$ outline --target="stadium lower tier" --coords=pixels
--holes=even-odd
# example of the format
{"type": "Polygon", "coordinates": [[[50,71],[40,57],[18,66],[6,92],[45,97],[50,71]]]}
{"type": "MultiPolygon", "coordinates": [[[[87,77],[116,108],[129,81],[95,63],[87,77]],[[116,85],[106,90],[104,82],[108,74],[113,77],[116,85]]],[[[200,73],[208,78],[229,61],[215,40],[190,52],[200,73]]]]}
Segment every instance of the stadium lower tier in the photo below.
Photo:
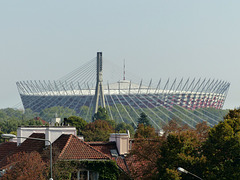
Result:
{"type": "MultiPolygon", "coordinates": [[[[197,94],[191,93],[187,94],[187,93],[178,94],[130,94],[126,95],[116,94],[105,94],[105,102],[106,106],[114,106],[118,105],[127,106],[131,107],[135,109],[148,108],[153,108],[161,106],[169,110],[174,106],[180,106],[189,109],[193,110],[199,108],[209,108],[209,107],[217,109],[221,109],[223,106],[226,97],[222,94],[208,93],[195,93],[197,94]]],[[[73,109],[77,112],[79,112],[81,107],[84,106],[92,107],[93,105],[94,95],[43,95],[45,96],[39,95],[26,95],[20,94],[21,96],[22,102],[25,109],[29,108],[35,112],[39,112],[44,109],[56,106],[69,107],[67,108],[73,109]]]]}

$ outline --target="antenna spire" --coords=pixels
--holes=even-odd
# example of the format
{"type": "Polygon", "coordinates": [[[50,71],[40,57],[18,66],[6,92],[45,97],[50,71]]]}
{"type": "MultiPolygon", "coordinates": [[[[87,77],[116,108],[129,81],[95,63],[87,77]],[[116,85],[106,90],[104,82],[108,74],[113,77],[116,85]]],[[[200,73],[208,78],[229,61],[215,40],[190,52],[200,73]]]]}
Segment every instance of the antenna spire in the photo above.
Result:
{"type": "Polygon", "coordinates": [[[123,80],[125,80],[125,60],[124,58],[124,62],[123,73],[123,80]]]}

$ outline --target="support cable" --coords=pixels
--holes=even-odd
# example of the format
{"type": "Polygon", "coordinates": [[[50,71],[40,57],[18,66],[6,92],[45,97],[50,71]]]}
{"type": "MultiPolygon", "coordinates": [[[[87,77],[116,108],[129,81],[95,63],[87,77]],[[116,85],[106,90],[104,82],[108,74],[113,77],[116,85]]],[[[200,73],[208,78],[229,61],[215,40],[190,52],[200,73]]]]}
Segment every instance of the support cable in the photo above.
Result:
{"type": "Polygon", "coordinates": [[[114,120],[113,117],[110,107],[107,96],[105,96],[105,99],[107,106],[108,107],[111,118],[111,120],[114,120]]]}
{"type": "Polygon", "coordinates": [[[133,122],[136,127],[137,125],[136,124],[128,112],[125,107],[119,99],[117,95],[115,95],[118,100],[118,101],[122,106],[125,111],[130,118],[132,122],[133,122]]]}
{"type": "Polygon", "coordinates": [[[80,67],[79,67],[76,69],[67,74],[57,80],[60,81],[65,81],[72,77],[72,76],[83,69],[85,69],[86,66],[90,66],[88,65],[91,64],[96,61],[96,57],[92,59],[84,64],[80,67]]]}
{"type": "MultiPolygon", "coordinates": [[[[87,120],[88,115],[93,103],[93,100],[94,96],[92,96],[91,100],[87,114],[85,119],[87,120]]],[[[91,118],[90,121],[91,123],[91,118]]],[[[91,117],[91,114],[90,115],[91,117]]]]}
{"type": "MultiPolygon", "coordinates": [[[[115,102],[112,97],[110,93],[109,94],[109,95],[118,113],[120,118],[121,118],[122,122],[124,122],[124,121],[115,103],[115,102]]],[[[108,85],[108,91],[109,89],[109,83],[108,85]]]]}
{"type": "MultiPolygon", "coordinates": [[[[154,124],[160,129],[159,125],[157,124],[156,123],[147,113],[145,113],[154,124]]],[[[139,110],[140,108],[142,112],[144,112],[142,108],[138,105],[139,104],[135,102],[131,97],[132,96],[127,96],[138,106],[139,110]]],[[[132,95],[133,95],[133,94],[132,93],[132,95]]],[[[144,105],[145,105],[145,104],[144,103],[144,105]]],[[[164,122],[164,121],[163,120],[163,122],[164,122]]]]}

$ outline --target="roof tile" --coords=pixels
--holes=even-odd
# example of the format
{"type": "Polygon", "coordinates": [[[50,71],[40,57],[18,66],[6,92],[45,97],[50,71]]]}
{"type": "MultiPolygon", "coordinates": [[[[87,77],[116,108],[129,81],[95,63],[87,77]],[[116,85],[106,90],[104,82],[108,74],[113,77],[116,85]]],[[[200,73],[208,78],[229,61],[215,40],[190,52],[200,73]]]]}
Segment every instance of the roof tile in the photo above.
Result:
{"type": "MultiPolygon", "coordinates": [[[[14,154],[21,152],[30,152],[35,151],[42,152],[44,147],[45,147],[45,142],[43,141],[28,139],[26,139],[21,145],[17,146],[14,148],[7,154],[1,159],[0,160],[0,168],[1,168],[7,165],[7,158],[13,155],[14,154]]],[[[45,134],[43,133],[34,133],[29,137],[36,138],[45,139],[45,134]]]]}
{"type": "Polygon", "coordinates": [[[101,152],[96,149],[95,149],[77,137],[73,135],[66,135],[62,134],[53,144],[53,145],[57,145],[61,151],[60,155],[57,157],[61,160],[70,160],[74,159],[76,160],[95,159],[109,159],[110,161],[110,158],[101,152]]]}
{"type": "Polygon", "coordinates": [[[6,156],[10,153],[15,149],[16,149],[17,145],[17,143],[15,142],[4,142],[6,143],[1,143],[0,146],[0,161],[6,156]]]}

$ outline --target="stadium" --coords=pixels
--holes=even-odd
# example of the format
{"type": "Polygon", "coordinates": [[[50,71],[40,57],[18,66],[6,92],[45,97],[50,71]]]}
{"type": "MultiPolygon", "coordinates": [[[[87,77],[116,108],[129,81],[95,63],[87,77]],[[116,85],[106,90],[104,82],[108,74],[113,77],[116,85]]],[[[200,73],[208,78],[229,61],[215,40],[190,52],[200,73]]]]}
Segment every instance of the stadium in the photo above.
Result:
{"type": "Polygon", "coordinates": [[[96,113],[99,106],[106,108],[111,119],[117,119],[123,122],[138,124],[136,119],[142,111],[147,115],[155,127],[160,128],[170,120],[176,118],[194,128],[198,122],[206,120],[211,125],[217,124],[219,118],[206,111],[207,108],[220,109],[223,107],[226,98],[230,83],[221,80],[201,79],[181,79],[177,80],[177,78],[172,81],[168,78],[164,83],[162,79],[155,82],[151,80],[147,82],[130,80],[126,80],[124,67],[122,78],[118,77],[118,80],[109,80],[108,77],[112,77],[112,75],[103,75],[103,66],[102,52],[98,52],[97,57],[59,79],[51,81],[38,81],[34,80],[28,81],[20,81],[16,83],[23,105],[25,109],[29,108],[35,112],[39,112],[44,109],[56,106],[66,107],[75,110],[79,115],[88,120],[91,120],[94,113],[96,113]],[[83,108],[87,109],[83,113],[83,108]]]}

